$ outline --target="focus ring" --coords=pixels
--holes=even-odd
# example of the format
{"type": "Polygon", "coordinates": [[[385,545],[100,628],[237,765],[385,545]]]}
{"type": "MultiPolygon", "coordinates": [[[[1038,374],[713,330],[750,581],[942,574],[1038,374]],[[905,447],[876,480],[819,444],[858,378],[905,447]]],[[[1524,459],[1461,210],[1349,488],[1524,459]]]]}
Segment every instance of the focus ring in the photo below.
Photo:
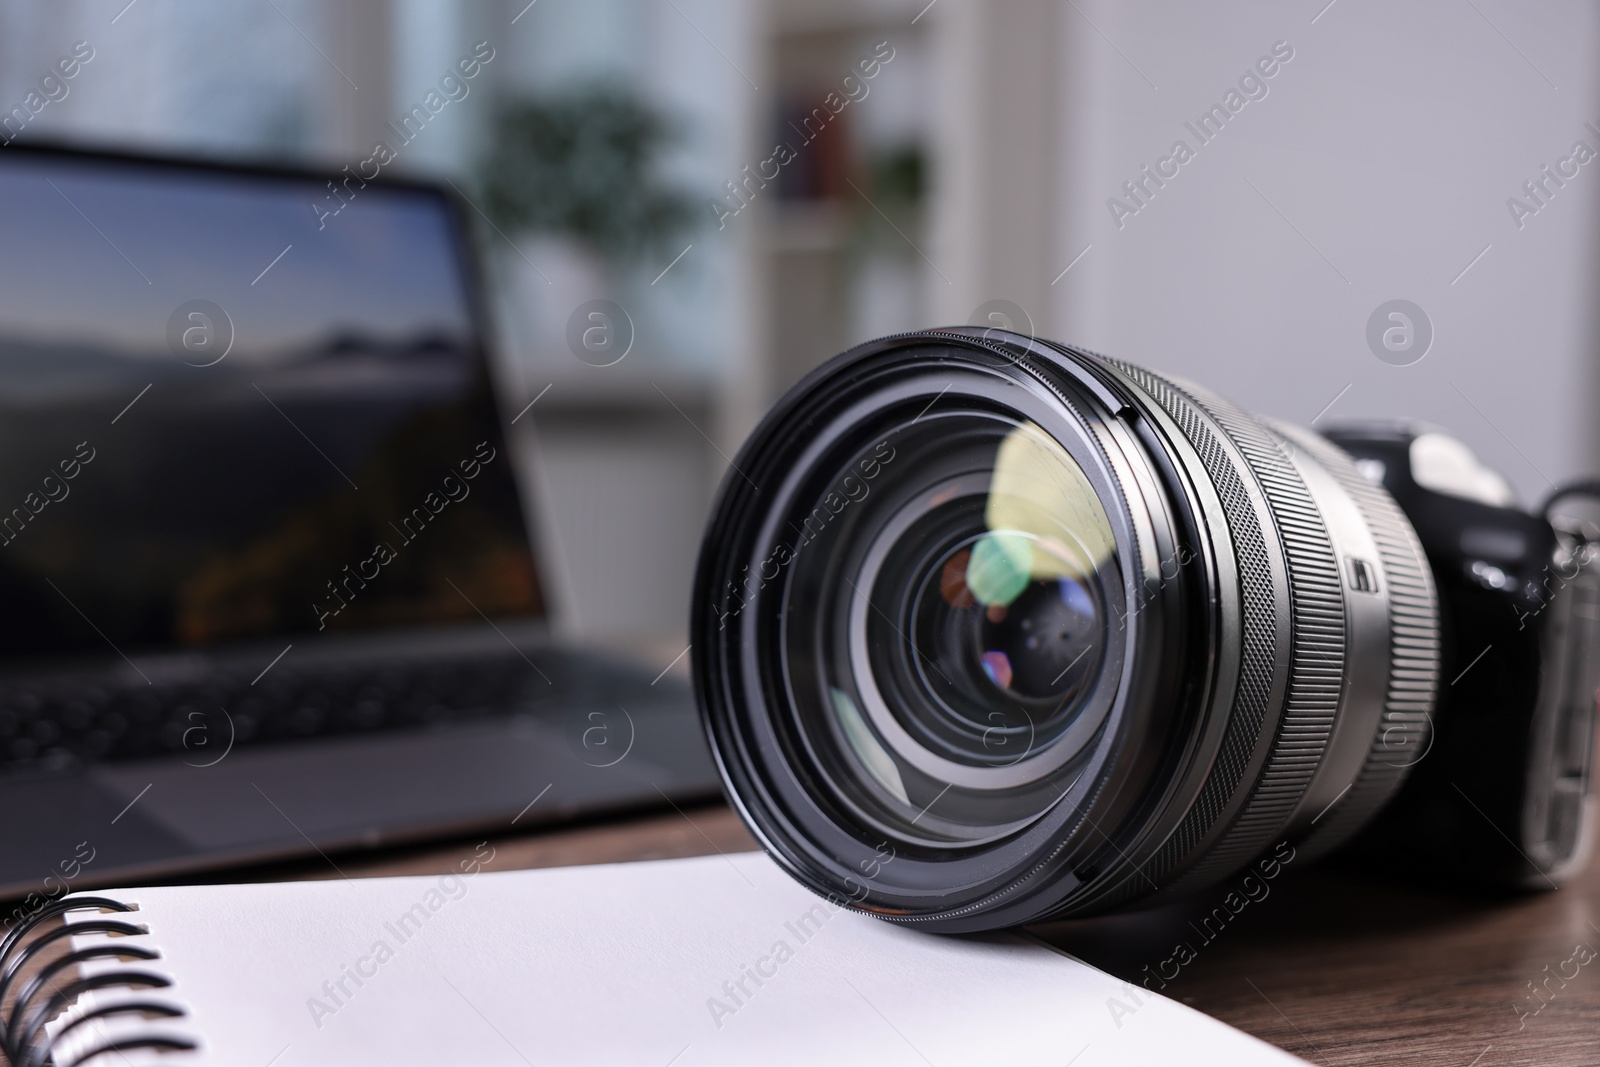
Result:
{"type": "Polygon", "coordinates": [[[1307,858],[1323,854],[1343,843],[1386,803],[1430,748],[1433,730],[1432,714],[1440,667],[1440,640],[1437,597],[1430,568],[1415,532],[1391,496],[1363,476],[1340,449],[1313,433],[1284,425],[1279,430],[1329,471],[1354,501],[1370,529],[1378,549],[1390,613],[1390,668],[1383,713],[1361,768],[1351,787],[1299,847],[1307,858]]]}
{"type": "Polygon", "coordinates": [[[1241,661],[1237,688],[1215,765],[1189,812],[1136,876],[1132,875],[1116,890],[1096,902],[1097,910],[1143,894],[1150,883],[1159,883],[1181,867],[1234,804],[1247,770],[1255,762],[1262,732],[1270,717],[1279,649],[1277,645],[1278,616],[1287,607],[1279,604],[1273,587],[1269,548],[1262,533],[1263,519],[1243,480],[1250,476],[1224,449],[1212,427],[1226,434],[1199,404],[1169,381],[1133,365],[1098,357],[1124,374],[1175,422],[1196,451],[1222,502],[1238,562],[1241,615],[1241,661]]]}
{"type": "Polygon", "coordinates": [[[1333,732],[1343,686],[1346,652],[1344,593],[1337,558],[1319,510],[1308,488],[1269,431],[1252,417],[1214,395],[1185,383],[1186,390],[1225,430],[1244,455],[1269,502],[1290,572],[1291,644],[1288,681],[1283,712],[1267,761],[1242,811],[1204,860],[1173,886],[1177,891],[1225,875],[1272,845],[1288,823],[1320,765],[1333,732]]]}

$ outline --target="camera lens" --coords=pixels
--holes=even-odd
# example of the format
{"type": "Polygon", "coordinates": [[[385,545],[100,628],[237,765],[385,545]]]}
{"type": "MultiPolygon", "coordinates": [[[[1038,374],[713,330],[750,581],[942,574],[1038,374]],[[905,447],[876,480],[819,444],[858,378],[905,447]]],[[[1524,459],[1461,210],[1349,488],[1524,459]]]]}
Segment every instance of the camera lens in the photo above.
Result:
{"type": "Polygon", "coordinates": [[[1120,656],[1109,605],[1120,604],[1120,582],[1110,522],[1081,466],[1070,452],[1019,413],[979,407],[925,412],[895,407],[841,441],[841,450],[811,467],[813,478],[797,499],[804,518],[783,570],[790,587],[775,643],[794,695],[794,738],[812,752],[832,800],[889,836],[931,847],[972,845],[1013,831],[1049,808],[1108,706],[1101,680],[1120,656]]]}
{"type": "Polygon", "coordinates": [[[892,649],[897,661],[909,658],[935,711],[930,737],[946,737],[953,752],[979,765],[1010,756],[993,750],[1008,748],[1025,755],[1037,743],[1050,743],[1071,719],[1079,698],[1098,670],[1100,659],[1083,660],[1104,645],[1104,619],[1092,571],[1058,544],[1024,531],[1002,527],[963,540],[918,566],[923,572],[911,604],[908,642],[893,643],[883,634],[873,647],[892,649]],[[937,729],[940,717],[952,720],[954,733],[937,729]]]}
{"type": "Polygon", "coordinates": [[[1437,656],[1436,605],[1420,546],[1392,501],[1316,434],[1261,421],[1200,390],[1098,356],[1007,333],[958,329],[885,339],[844,354],[790,391],[745,445],[715,504],[696,580],[695,679],[710,738],[732,799],[762,843],[803,883],[864,911],[941,930],[975,930],[1092,912],[1221,879],[1283,839],[1315,853],[1350,836],[1401,782],[1408,752],[1425,750],[1437,656]]]}

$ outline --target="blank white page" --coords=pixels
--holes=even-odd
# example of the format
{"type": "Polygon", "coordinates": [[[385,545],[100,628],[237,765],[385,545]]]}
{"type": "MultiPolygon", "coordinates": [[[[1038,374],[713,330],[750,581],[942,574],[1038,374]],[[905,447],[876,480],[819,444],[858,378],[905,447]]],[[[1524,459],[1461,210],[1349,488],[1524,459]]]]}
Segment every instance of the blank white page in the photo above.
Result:
{"type": "MultiPolygon", "coordinates": [[[[762,854],[459,876],[136,889],[105,894],[137,903],[161,959],[150,966],[173,978],[172,995],[191,1015],[159,1028],[198,1037],[205,1062],[250,1067],[346,1067],[353,1064],[422,1065],[624,1064],[663,1067],[739,1064],[871,1063],[874,1067],[1065,1066],[1296,1064],[1304,1062],[1195,1011],[1018,937],[939,937],[832,908],[794,883],[762,854]]],[[[93,1065],[157,1062],[173,1067],[196,1058],[188,1054],[143,1058],[97,1057],[93,1065]]],[[[116,1032],[151,1024],[122,1021],[116,1032]]]]}

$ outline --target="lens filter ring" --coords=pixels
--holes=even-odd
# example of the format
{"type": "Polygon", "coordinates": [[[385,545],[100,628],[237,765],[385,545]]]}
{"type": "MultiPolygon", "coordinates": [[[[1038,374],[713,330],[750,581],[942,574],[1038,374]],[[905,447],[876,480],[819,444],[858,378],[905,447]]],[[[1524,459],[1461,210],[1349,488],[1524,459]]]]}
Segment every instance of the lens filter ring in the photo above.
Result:
{"type": "MultiPolygon", "coordinates": [[[[1205,584],[1216,569],[1187,496],[1172,497],[1168,467],[1157,468],[1136,424],[1122,422],[1115,374],[1080,367],[1043,348],[994,355],[993,340],[941,332],[876,341],[835,360],[786,397],[753,434],[719,493],[695,582],[695,679],[713,750],[733,802],[758,838],[801,882],[876,915],[956,932],[1034,920],[1102,876],[1096,867],[1148,819],[1149,790],[1167,791],[1171,760],[1210,766],[1210,740],[1193,752],[1193,722],[1218,655],[1201,611],[1217,601],[1205,584]],[[917,558],[901,599],[881,599],[862,557],[890,516],[918,491],[974,465],[948,458],[961,447],[960,416],[997,428],[993,449],[1020,425],[1034,427],[1012,443],[1037,453],[1035,434],[1065,451],[1114,534],[1116,572],[1107,571],[1103,614],[1114,635],[1092,695],[1106,702],[1104,719],[1087,744],[1034,784],[992,789],[961,786],[957,767],[918,768],[887,742],[893,705],[874,716],[865,696],[829,675],[831,658],[844,666],[871,662],[872,650],[851,649],[852,635],[913,630],[918,607],[945,593],[931,576],[976,542],[942,541],[917,558]],[[815,507],[879,445],[882,471],[847,504],[832,497],[831,516],[815,507]],[[930,453],[919,457],[894,427],[932,433],[930,453]],[[829,602],[844,602],[843,624],[829,623],[829,602]],[[867,732],[879,737],[875,746],[850,747],[867,732]],[[1205,561],[1191,565],[1185,546],[1197,546],[1205,561]],[[867,884],[857,871],[864,862],[875,872],[867,884]],[[887,848],[897,857],[888,865],[875,858],[887,848]],[[996,798],[1012,807],[983,808],[996,798]]],[[[1018,635],[985,629],[1008,617],[977,624],[979,669],[965,681],[1046,697],[1059,668],[1038,685],[981,658],[1018,635]]],[[[1041,751],[964,768],[993,776],[1040,766],[1041,751]]],[[[986,522],[986,533],[1042,534],[1027,517],[986,522]]],[[[906,675],[926,689],[932,671],[916,672],[914,651],[906,675]]],[[[1064,733],[1052,741],[1064,755],[1079,744],[1064,733]]],[[[1101,714],[1093,705],[1076,713],[1085,723],[1101,714]]],[[[1003,494],[1038,503],[1029,491],[1003,494]]]]}

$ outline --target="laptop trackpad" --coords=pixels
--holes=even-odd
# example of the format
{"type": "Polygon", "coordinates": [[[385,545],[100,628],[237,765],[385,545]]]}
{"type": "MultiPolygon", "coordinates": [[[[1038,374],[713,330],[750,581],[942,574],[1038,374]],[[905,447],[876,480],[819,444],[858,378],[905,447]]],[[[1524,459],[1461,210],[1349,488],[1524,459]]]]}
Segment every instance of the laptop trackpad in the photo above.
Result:
{"type": "Polygon", "coordinates": [[[397,831],[409,837],[479,826],[503,816],[507,823],[537,796],[540,802],[517,822],[522,827],[576,807],[607,806],[607,801],[657,799],[651,782],[667,782],[675,776],[637,753],[613,767],[597,767],[581,759],[558,730],[532,720],[459,727],[445,731],[319,740],[316,744],[281,744],[232,752],[211,767],[193,767],[180,762],[155,761],[99,767],[93,775],[119,795],[130,798],[150,786],[135,808],[199,849],[222,852],[303,850],[309,840],[324,848],[378,844],[397,831]]]}
{"type": "Polygon", "coordinates": [[[101,872],[162,863],[190,855],[195,850],[183,834],[174,832],[139,810],[142,803],[129,806],[138,790],[126,793],[102,787],[79,774],[38,779],[0,778],[0,811],[8,813],[3,847],[0,851],[0,883],[19,895],[31,892],[53,898],[86,882],[105,882],[101,872]]]}

